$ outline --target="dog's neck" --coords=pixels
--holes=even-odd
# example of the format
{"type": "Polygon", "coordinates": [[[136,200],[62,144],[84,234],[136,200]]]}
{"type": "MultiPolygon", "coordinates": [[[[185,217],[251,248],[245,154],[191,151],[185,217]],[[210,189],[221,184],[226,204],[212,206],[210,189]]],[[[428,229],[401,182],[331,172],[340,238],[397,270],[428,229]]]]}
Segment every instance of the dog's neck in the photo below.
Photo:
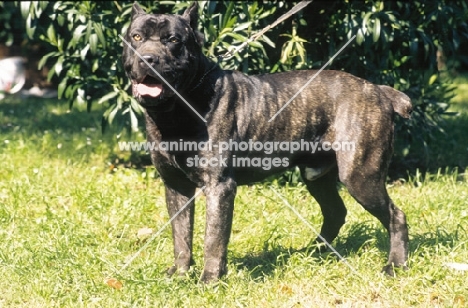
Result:
{"type": "MultiPolygon", "coordinates": [[[[147,119],[146,120],[147,128],[156,129],[160,132],[161,139],[173,139],[180,135],[182,136],[193,135],[203,135],[206,128],[202,120],[177,97],[172,97],[174,101],[165,103],[172,103],[172,108],[166,109],[160,107],[152,108],[146,108],[147,119]]],[[[209,104],[213,95],[215,94],[215,86],[216,80],[222,70],[219,65],[202,55],[199,62],[198,72],[192,79],[191,84],[187,90],[181,92],[181,94],[203,117],[210,108],[209,104]]]]}
{"type": "Polygon", "coordinates": [[[204,82],[209,81],[208,75],[214,71],[221,68],[217,64],[212,61],[205,56],[202,56],[199,62],[199,69],[197,70],[198,74],[193,78],[192,85],[186,93],[190,94],[200,88],[200,87],[204,82]]]}
{"type": "Polygon", "coordinates": [[[187,92],[190,93],[197,89],[204,81],[208,74],[210,73],[217,68],[218,68],[218,65],[214,63],[212,63],[212,67],[207,70],[200,78],[198,83],[187,92]]]}
{"type": "MultiPolygon", "coordinates": [[[[168,109],[164,109],[160,107],[152,108],[146,108],[147,117],[146,122],[147,129],[157,129],[160,133],[161,140],[171,140],[180,136],[201,135],[205,134],[206,127],[202,120],[177,97],[173,97],[171,102],[165,102],[172,104],[172,108],[168,109]]],[[[191,85],[187,90],[181,92],[181,94],[193,108],[203,116],[207,113],[210,107],[209,103],[215,92],[214,89],[216,81],[221,70],[218,64],[203,56],[200,60],[196,75],[192,78],[191,85]]]]}

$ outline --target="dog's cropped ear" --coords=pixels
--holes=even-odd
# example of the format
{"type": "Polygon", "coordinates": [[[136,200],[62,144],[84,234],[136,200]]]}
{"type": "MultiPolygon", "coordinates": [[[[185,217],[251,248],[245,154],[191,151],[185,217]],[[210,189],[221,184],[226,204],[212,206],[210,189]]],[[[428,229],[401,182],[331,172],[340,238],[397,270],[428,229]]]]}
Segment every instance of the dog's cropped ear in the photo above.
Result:
{"type": "Polygon", "coordinates": [[[198,11],[198,6],[197,1],[193,1],[191,5],[186,9],[182,16],[184,18],[190,21],[189,22],[189,23],[192,29],[195,30],[197,29],[198,20],[199,16],[198,11]]]}
{"type": "Polygon", "coordinates": [[[133,20],[136,16],[141,15],[143,15],[147,13],[139,6],[137,2],[134,2],[133,7],[132,5],[132,10],[131,19],[133,20]]]}
{"type": "Polygon", "coordinates": [[[199,16],[198,11],[198,6],[197,1],[193,1],[191,5],[186,9],[182,16],[184,18],[189,21],[190,26],[195,34],[195,38],[200,47],[201,46],[202,46],[204,42],[204,36],[201,32],[197,31],[198,20],[199,16]]]}

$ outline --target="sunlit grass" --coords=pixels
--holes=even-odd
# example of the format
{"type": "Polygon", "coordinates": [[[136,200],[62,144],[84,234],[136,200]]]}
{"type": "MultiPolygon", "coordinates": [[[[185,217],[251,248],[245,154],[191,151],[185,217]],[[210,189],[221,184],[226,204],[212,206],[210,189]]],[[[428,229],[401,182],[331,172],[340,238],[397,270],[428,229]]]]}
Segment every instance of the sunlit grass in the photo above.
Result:
{"type": "MultiPolygon", "coordinates": [[[[320,229],[321,217],[318,206],[300,184],[294,187],[265,184],[241,187],[237,198],[232,236],[229,248],[229,273],[220,283],[208,286],[198,283],[203,264],[204,196],[198,197],[196,207],[195,254],[196,264],[186,279],[168,279],[163,272],[172,262],[172,243],[170,229],[166,229],[123,271],[122,265],[145,244],[148,238],[137,233],[144,228],[160,229],[168,220],[161,181],[153,176],[154,168],[140,169],[126,168],[117,161],[129,153],[117,152],[114,134],[102,135],[100,129],[100,111],[89,114],[79,109],[69,113],[62,103],[50,100],[9,100],[0,102],[0,159],[2,163],[0,183],[0,293],[0,307],[126,307],[376,307],[465,307],[468,301],[467,272],[450,269],[445,264],[451,262],[468,263],[468,188],[466,175],[442,168],[439,173],[421,174],[389,184],[389,191],[396,204],[406,212],[410,228],[410,271],[399,273],[397,279],[389,279],[379,273],[387,258],[388,239],[380,224],[351,198],[344,188],[339,190],[348,208],[347,222],[333,245],[359,275],[353,274],[348,267],[330,252],[319,254],[303,250],[316,235],[272,192],[271,185],[316,228],[320,229]],[[112,276],[123,284],[110,286],[104,280],[112,276]]],[[[461,146],[443,157],[463,155],[461,146]]],[[[131,137],[142,140],[142,133],[131,137]]]]}

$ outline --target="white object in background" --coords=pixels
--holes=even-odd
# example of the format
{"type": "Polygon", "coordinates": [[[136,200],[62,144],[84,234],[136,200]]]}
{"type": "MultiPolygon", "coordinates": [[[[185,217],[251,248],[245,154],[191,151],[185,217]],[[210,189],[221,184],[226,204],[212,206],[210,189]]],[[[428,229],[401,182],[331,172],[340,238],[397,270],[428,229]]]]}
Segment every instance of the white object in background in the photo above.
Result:
{"type": "Polygon", "coordinates": [[[468,264],[464,263],[445,263],[445,267],[446,266],[450,268],[462,271],[468,271],[468,264]]]}
{"type": "Polygon", "coordinates": [[[25,59],[21,57],[11,57],[0,60],[0,94],[7,93],[12,94],[16,93],[21,90],[25,83],[26,76],[25,75],[25,69],[24,67],[25,59]]]}

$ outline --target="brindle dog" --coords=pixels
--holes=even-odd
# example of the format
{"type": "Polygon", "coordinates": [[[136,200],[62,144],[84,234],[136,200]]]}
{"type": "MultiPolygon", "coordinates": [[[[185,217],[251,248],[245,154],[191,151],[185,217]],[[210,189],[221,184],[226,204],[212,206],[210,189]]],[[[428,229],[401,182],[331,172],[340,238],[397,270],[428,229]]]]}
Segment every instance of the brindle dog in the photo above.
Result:
{"type": "Polygon", "coordinates": [[[342,71],[322,71],[274,120],[268,122],[286,103],[316,72],[307,70],[251,76],[235,71],[223,70],[202,53],[203,36],[197,31],[197,2],[193,3],[182,15],[147,14],[135,3],[133,7],[131,22],[125,38],[142,58],[124,43],[123,58],[124,68],[133,85],[133,94],[146,111],[147,140],[151,142],[210,142],[215,145],[225,142],[240,142],[313,141],[320,146],[345,142],[352,143],[355,149],[347,151],[279,151],[268,153],[232,147],[224,151],[196,149],[185,151],[163,148],[151,152],[152,160],[164,183],[169,214],[172,218],[184,205],[189,204],[172,222],[175,261],[168,274],[185,273],[193,263],[192,252],[192,238],[194,223],[194,202],[189,200],[193,197],[197,188],[205,187],[203,191],[206,196],[206,224],[204,250],[205,261],[202,281],[208,282],[219,278],[227,272],[227,249],[231,231],[236,186],[255,182],[294,166],[299,166],[307,189],[319,204],[324,217],[321,236],[330,242],[334,240],[345,221],[346,209],[337,191],[337,179],[346,186],[350,194],[388,230],[390,242],[388,262],[383,271],[394,276],[394,267],[406,267],[408,252],[408,232],[405,214],[397,208],[387,193],[385,182],[393,149],[394,115],[409,117],[412,109],[410,99],[404,94],[390,87],[376,85],[342,71]],[[260,165],[245,167],[235,163],[238,158],[270,159],[270,168],[260,165]],[[177,91],[207,122],[202,121],[173,91],[177,91]],[[171,85],[173,90],[152,70],[154,69],[171,85]],[[218,164],[201,164],[218,160],[218,164]]]}

